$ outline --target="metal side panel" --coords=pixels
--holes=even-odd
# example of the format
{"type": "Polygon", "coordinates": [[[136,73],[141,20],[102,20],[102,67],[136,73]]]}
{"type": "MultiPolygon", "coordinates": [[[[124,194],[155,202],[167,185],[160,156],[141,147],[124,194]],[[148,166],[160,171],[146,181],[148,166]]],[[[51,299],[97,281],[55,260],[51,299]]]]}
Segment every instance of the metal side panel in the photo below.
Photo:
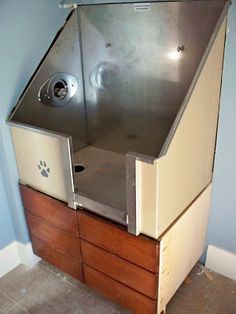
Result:
{"type": "Polygon", "coordinates": [[[24,128],[15,126],[11,126],[11,131],[20,180],[24,184],[28,185],[36,189],[61,200],[67,202],[70,207],[74,208],[74,187],[71,163],[70,138],[43,132],[37,132],[33,129],[24,128]]]}
{"type": "Polygon", "coordinates": [[[10,118],[10,122],[15,122],[50,131],[58,132],[72,137],[73,141],[73,147],[75,151],[85,146],[87,142],[86,115],[85,111],[81,62],[79,36],[78,27],[77,10],[74,10],[54,42],[41,64],[20,100],[16,108],[10,118]]]}

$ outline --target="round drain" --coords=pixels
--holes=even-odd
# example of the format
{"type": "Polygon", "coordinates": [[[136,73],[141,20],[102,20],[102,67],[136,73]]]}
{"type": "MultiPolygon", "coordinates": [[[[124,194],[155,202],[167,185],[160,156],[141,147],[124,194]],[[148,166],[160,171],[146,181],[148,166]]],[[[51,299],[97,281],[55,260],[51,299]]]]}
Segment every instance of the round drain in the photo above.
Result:
{"type": "Polygon", "coordinates": [[[74,169],[76,173],[81,172],[85,170],[85,167],[84,166],[80,164],[76,164],[74,167],[74,169]]]}
{"type": "Polygon", "coordinates": [[[60,81],[56,82],[53,88],[53,95],[58,98],[56,99],[62,100],[66,97],[68,90],[66,82],[63,80],[58,80],[60,81]]]}

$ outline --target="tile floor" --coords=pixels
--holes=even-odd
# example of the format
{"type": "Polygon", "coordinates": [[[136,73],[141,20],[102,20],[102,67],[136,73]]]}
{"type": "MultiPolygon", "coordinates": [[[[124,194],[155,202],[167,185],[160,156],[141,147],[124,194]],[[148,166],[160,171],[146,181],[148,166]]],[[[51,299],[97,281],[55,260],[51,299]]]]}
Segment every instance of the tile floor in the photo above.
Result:
{"type": "MultiPolygon", "coordinates": [[[[24,314],[28,313],[37,314],[78,314],[82,313],[87,314],[126,314],[131,313],[126,310],[106,299],[83,284],[66,275],[57,269],[43,261],[40,261],[37,266],[31,269],[21,265],[0,279],[0,314],[24,314]]],[[[204,273],[200,274],[201,270],[197,264],[186,281],[177,292],[167,307],[167,314],[236,314],[236,281],[231,280],[212,272],[210,280],[204,273]]]]}

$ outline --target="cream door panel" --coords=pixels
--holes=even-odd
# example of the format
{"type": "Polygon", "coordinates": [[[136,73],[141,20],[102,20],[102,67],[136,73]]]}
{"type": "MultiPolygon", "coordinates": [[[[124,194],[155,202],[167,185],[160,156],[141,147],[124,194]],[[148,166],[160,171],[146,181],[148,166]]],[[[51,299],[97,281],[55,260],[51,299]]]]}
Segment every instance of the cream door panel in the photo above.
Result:
{"type": "Polygon", "coordinates": [[[18,127],[11,126],[11,130],[15,153],[19,173],[20,181],[34,188],[61,200],[67,201],[67,190],[65,184],[65,171],[62,158],[60,137],[56,136],[51,136],[18,127]]]}

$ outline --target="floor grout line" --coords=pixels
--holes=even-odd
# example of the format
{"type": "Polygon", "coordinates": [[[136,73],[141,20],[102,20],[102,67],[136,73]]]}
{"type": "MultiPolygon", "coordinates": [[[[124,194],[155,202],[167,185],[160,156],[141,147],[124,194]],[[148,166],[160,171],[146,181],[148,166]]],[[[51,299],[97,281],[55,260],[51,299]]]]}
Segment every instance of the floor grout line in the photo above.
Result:
{"type": "Polygon", "coordinates": [[[79,305],[83,305],[87,299],[88,299],[90,295],[88,293],[85,298],[77,304],[79,305]]]}
{"type": "MultiPolygon", "coordinates": [[[[20,303],[21,302],[29,295],[27,294],[23,296],[17,301],[12,298],[12,297],[7,294],[7,292],[4,292],[5,296],[6,296],[14,302],[15,304],[28,313],[29,313],[26,309],[21,306],[20,303]]],[[[24,265],[25,264],[20,264],[18,267],[21,265],[23,265],[28,269],[26,270],[31,272],[35,270],[34,269],[39,265],[37,264],[32,267],[29,267],[24,265]]],[[[1,289],[0,291],[3,292],[1,289]]]]}
{"type": "Polygon", "coordinates": [[[45,270],[46,271],[47,271],[52,274],[61,281],[65,281],[66,273],[65,275],[61,272],[60,271],[58,272],[57,273],[50,269],[46,266],[43,265],[39,263],[37,265],[41,268],[45,270]]]}
{"type": "Polygon", "coordinates": [[[16,308],[16,304],[13,304],[8,310],[3,313],[5,314],[10,312],[8,311],[11,311],[15,306],[16,308]]]}
{"type": "Polygon", "coordinates": [[[86,292],[88,291],[83,290],[83,288],[81,288],[75,285],[69,281],[65,279],[63,279],[63,281],[72,286],[75,288],[76,288],[81,291],[85,293],[86,294],[90,295],[91,292],[86,292]]]}
{"type": "MultiPolygon", "coordinates": [[[[63,273],[59,271],[57,273],[52,270],[51,270],[46,266],[43,265],[39,263],[38,263],[34,266],[38,267],[54,275],[60,282],[64,282],[74,288],[75,288],[80,292],[84,293],[84,298],[78,303],[81,305],[87,300],[90,295],[91,294],[84,290],[70,282],[66,280],[66,274],[63,273]]],[[[31,314],[27,309],[23,307],[20,303],[21,302],[28,296],[26,295],[24,296],[17,301],[12,298],[8,293],[1,289],[0,288],[0,292],[11,301],[13,302],[13,305],[3,314],[7,314],[10,311],[17,306],[27,313],[30,314],[31,314]]],[[[33,268],[29,268],[30,271],[33,268]]]]}
{"type": "Polygon", "coordinates": [[[1,289],[0,288],[0,292],[11,301],[13,302],[13,304],[8,310],[3,313],[7,314],[8,313],[17,306],[18,306],[22,309],[28,313],[28,312],[17,303],[17,301],[16,301],[11,297],[4,291],[1,289]]]}
{"type": "Polygon", "coordinates": [[[15,304],[17,304],[17,301],[16,301],[4,291],[0,289],[0,292],[9,299],[15,304]]]}
{"type": "Polygon", "coordinates": [[[30,312],[22,306],[19,304],[17,304],[18,306],[19,307],[25,311],[25,312],[30,314],[30,312]]]}
{"type": "MultiPolygon", "coordinates": [[[[13,309],[16,305],[22,309],[26,312],[29,313],[26,309],[21,306],[19,302],[20,302],[26,297],[28,296],[26,295],[24,296],[17,301],[16,301],[10,296],[5,292],[2,290],[0,290],[0,292],[11,300],[14,304],[14,306],[10,308],[13,309]]],[[[6,313],[7,313],[11,310],[9,308],[6,313]]]]}
{"type": "Polygon", "coordinates": [[[91,294],[90,293],[89,291],[89,293],[81,288],[75,285],[66,279],[66,274],[64,275],[63,273],[59,272],[57,273],[43,265],[38,263],[39,267],[41,267],[45,270],[51,273],[52,274],[61,281],[66,283],[77,289],[82,292],[86,294],[87,295],[91,294]]]}
{"type": "Polygon", "coordinates": [[[5,314],[7,314],[8,313],[16,307],[18,307],[22,309],[25,313],[31,314],[31,313],[20,305],[21,304],[16,303],[16,304],[4,313],[5,314]]]}

